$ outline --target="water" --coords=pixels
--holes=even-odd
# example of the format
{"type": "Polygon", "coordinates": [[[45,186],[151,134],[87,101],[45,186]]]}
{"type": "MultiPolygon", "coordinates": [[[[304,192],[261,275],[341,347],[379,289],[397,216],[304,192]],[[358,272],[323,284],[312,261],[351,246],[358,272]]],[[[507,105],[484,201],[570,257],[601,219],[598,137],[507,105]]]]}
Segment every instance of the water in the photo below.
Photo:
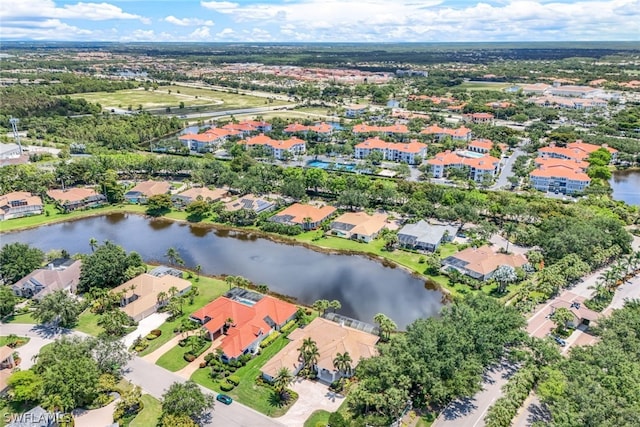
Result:
{"type": "Polygon", "coordinates": [[[201,265],[203,274],[224,274],[244,276],[257,284],[266,284],[273,291],[295,297],[302,303],[310,304],[319,299],[339,300],[342,304],[341,314],[370,323],[377,312],[386,313],[402,328],[417,318],[437,315],[442,305],[442,293],[418,278],[399,268],[393,268],[361,256],[320,253],[297,245],[276,243],[252,233],[223,230],[165,220],[151,220],[134,214],[114,214],[45,226],[29,230],[1,235],[0,242],[4,244],[18,241],[38,247],[45,251],[64,248],[71,253],[90,253],[89,239],[93,237],[100,242],[108,240],[140,253],[145,260],[167,261],[164,255],[169,247],[176,247],[187,266],[201,265]]]}
{"type": "Polygon", "coordinates": [[[318,160],[314,160],[307,163],[308,167],[325,169],[329,169],[350,171],[354,171],[356,166],[355,164],[339,163],[332,163],[324,161],[318,160]]]}
{"type": "Polygon", "coordinates": [[[613,190],[613,199],[623,201],[630,205],[635,205],[640,206],[640,170],[628,170],[626,171],[615,171],[610,181],[609,182],[613,190]]]}

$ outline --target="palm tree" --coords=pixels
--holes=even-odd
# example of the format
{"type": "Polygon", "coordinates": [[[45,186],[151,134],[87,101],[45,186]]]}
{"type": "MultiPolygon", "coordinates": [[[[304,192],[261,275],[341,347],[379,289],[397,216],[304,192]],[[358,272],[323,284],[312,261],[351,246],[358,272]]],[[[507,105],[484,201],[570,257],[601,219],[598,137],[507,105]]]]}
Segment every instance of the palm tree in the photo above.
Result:
{"type": "Polygon", "coordinates": [[[307,217],[303,218],[304,229],[307,230],[308,230],[312,227],[310,227],[312,220],[312,218],[310,217],[307,217]]]}
{"type": "Polygon", "coordinates": [[[381,338],[385,340],[389,340],[391,332],[395,331],[398,328],[395,322],[384,314],[383,313],[379,313],[374,316],[374,320],[379,326],[379,333],[381,338]]]}
{"type": "Polygon", "coordinates": [[[168,297],[168,296],[167,292],[162,291],[157,294],[157,301],[158,305],[163,305],[166,301],[168,297]]]}
{"type": "Polygon", "coordinates": [[[90,238],[89,243],[92,253],[93,253],[98,246],[98,240],[92,237],[93,238],[90,238]]]}
{"type": "Polygon", "coordinates": [[[229,290],[237,284],[237,280],[236,276],[226,276],[224,280],[229,286],[229,290]]]}
{"type": "Polygon", "coordinates": [[[338,310],[342,307],[340,301],[338,300],[332,300],[329,304],[329,308],[333,309],[334,311],[334,312],[338,310]]]}
{"type": "Polygon", "coordinates": [[[336,370],[340,373],[349,376],[352,370],[352,359],[349,354],[346,350],[344,353],[337,353],[335,358],[333,360],[333,365],[336,370]]]}
{"type": "Polygon", "coordinates": [[[168,291],[169,296],[172,300],[177,294],[178,292],[178,290],[176,286],[171,286],[168,291]]]}
{"type": "Polygon", "coordinates": [[[180,256],[179,252],[174,248],[170,247],[165,254],[165,255],[169,260],[170,264],[175,265],[184,265],[184,262],[180,256]]]}
{"type": "Polygon", "coordinates": [[[509,251],[510,238],[512,237],[513,233],[515,233],[517,229],[517,228],[516,224],[510,222],[506,224],[503,227],[507,243],[505,251],[508,253],[509,251]]]}
{"type": "Polygon", "coordinates": [[[202,268],[200,264],[199,264],[195,266],[195,270],[197,274],[197,278],[196,281],[199,281],[200,277],[200,273],[202,268]]]}
{"type": "Polygon", "coordinates": [[[293,380],[294,378],[290,370],[285,367],[281,367],[273,381],[273,385],[279,396],[280,400],[284,401],[288,400],[288,393],[285,392],[287,388],[293,380]]]}

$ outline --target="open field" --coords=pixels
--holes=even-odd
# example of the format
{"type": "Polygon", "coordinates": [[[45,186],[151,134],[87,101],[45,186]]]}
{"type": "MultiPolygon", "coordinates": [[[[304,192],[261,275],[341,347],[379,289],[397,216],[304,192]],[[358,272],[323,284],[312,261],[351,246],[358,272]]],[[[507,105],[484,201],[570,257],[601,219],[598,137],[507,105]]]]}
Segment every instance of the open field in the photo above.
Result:
{"type": "Polygon", "coordinates": [[[506,88],[514,85],[512,83],[492,82],[464,82],[460,85],[454,87],[457,88],[464,89],[469,91],[488,90],[501,91],[506,88]]]}
{"type": "MultiPolygon", "coordinates": [[[[105,108],[118,108],[127,109],[130,105],[133,110],[137,110],[141,105],[143,109],[154,109],[170,107],[177,109],[182,101],[185,107],[209,106],[207,110],[217,110],[238,109],[265,106],[269,102],[265,98],[242,94],[237,94],[201,88],[194,88],[179,86],[162,86],[155,90],[150,89],[146,91],[142,88],[107,92],[84,93],[69,95],[73,98],[83,98],[90,102],[98,103],[105,108]]],[[[282,101],[276,101],[276,105],[284,105],[289,104],[282,101]]]]}

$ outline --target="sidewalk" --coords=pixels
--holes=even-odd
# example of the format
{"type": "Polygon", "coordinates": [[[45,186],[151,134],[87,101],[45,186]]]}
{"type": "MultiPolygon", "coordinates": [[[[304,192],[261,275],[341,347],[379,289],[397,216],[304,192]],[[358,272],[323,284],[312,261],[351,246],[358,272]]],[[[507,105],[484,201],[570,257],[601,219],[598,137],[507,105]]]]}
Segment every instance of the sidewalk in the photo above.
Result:
{"type": "Polygon", "coordinates": [[[192,334],[192,331],[190,331],[185,334],[178,334],[166,343],[162,345],[162,346],[151,353],[146,355],[141,358],[151,363],[155,363],[162,355],[170,350],[177,345],[183,339],[192,334]]]}
{"type": "Polygon", "coordinates": [[[194,361],[189,363],[187,366],[180,370],[174,373],[188,380],[194,372],[198,370],[200,363],[204,361],[207,354],[215,352],[215,351],[221,343],[225,335],[219,337],[213,341],[211,347],[200,355],[194,361]]]}

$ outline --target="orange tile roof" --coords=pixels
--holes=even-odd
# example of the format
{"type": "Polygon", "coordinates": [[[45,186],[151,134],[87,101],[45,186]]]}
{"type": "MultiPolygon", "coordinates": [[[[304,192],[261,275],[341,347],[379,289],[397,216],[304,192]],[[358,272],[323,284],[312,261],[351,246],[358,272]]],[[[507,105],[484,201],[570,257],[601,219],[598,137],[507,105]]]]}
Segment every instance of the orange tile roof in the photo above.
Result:
{"type": "Polygon", "coordinates": [[[202,322],[207,318],[211,319],[204,324],[205,329],[213,333],[219,331],[224,325],[228,319],[232,319],[232,326],[228,329],[227,334],[222,340],[221,347],[227,357],[235,358],[241,355],[245,349],[259,337],[260,333],[267,335],[272,327],[264,320],[268,317],[276,324],[281,326],[297,312],[297,306],[270,296],[263,296],[254,306],[249,306],[225,297],[220,297],[193,313],[191,317],[198,319],[202,322]]]}
{"type": "Polygon", "coordinates": [[[369,236],[379,232],[387,225],[387,215],[378,213],[370,215],[365,212],[347,212],[334,219],[331,226],[334,227],[334,224],[346,224],[354,227],[349,230],[349,233],[369,236]]]}
{"type": "Polygon", "coordinates": [[[469,129],[463,126],[459,128],[454,129],[448,128],[442,128],[436,124],[427,127],[420,132],[422,134],[442,134],[449,135],[453,137],[466,137],[471,133],[471,129],[469,129]]]}
{"type": "Polygon", "coordinates": [[[378,137],[373,137],[375,138],[370,138],[362,142],[355,145],[355,148],[363,149],[367,149],[394,150],[407,153],[419,153],[428,146],[427,145],[416,140],[412,140],[407,143],[395,143],[387,142],[383,140],[378,137]]]}
{"type": "Polygon", "coordinates": [[[378,137],[373,137],[375,138],[369,138],[364,141],[359,143],[354,146],[354,148],[359,148],[380,149],[386,149],[389,145],[389,143],[383,140],[378,137]]]}
{"type": "Polygon", "coordinates": [[[250,138],[245,139],[245,143],[248,145],[271,145],[271,144],[276,141],[262,133],[258,135],[250,138]]]}
{"type": "Polygon", "coordinates": [[[293,218],[289,221],[296,224],[304,224],[306,218],[310,218],[312,223],[314,223],[322,221],[328,217],[336,211],[336,208],[328,205],[319,208],[315,206],[305,204],[295,203],[273,216],[290,216],[293,218]]]}
{"type": "Polygon", "coordinates": [[[494,115],[490,113],[486,113],[482,112],[480,113],[475,113],[467,114],[467,116],[472,118],[473,119],[493,119],[494,117],[494,115]]]}
{"type": "Polygon", "coordinates": [[[468,143],[468,146],[475,147],[489,151],[493,148],[493,141],[492,141],[488,139],[476,139],[478,140],[473,140],[468,143]]]}
{"type": "Polygon", "coordinates": [[[546,167],[533,170],[529,175],[535,177],[556,178],[563,178],[575,181],[590,182],[590,179],[587,174],[577,169],[570,165],[553,165],[555,166],[546,167]]]}
{"type": "Polygon", "coordinates": [[[146,196],[151,196],[160,194],[164,194],[168,193],[171,187],[170,183],[163,181],[157,181],[148,180],[139,183],[127,192],[139,192],[146,196]]]}
{"type": "Polygon", "coordinates": [[[586,143],[581,140],[577,140],[566,145],[568,149],[576,150],[580,150],[589,154],[601,148],[605,148],[611,153],[617,153],[617,150],[604,144],[602,146],[593,144],[586,143]]]}
{"type": "Polygon", "coordinates": [[[464,166],[468,166],[476,169],[485,170],[494,170],[497,166],[500,160],[487,154],[479,158],[469,158],[461,156],[454,152],[448,150],[437,154],[434,158],[427,160],[427,163],[432,165],[451,166],[459,165],[464,166]]]}
{"type": "Polygon", "coordinates": [[[372,126],[364,124],[358,124],[353,127],[352,130],[353,133],[370,133],[374,132],[387,133],[399,133],[403,134],[405,133],[409,133],[407,126],[402,124],[398,124],[386,126],[372,126]]]}
{"type": "Polygon", "coordinates": [[[47,195],[53,199],[59,202],[67,201],[68,202],[76,202],[81,201],[89,197],[93,196],[97,196],[98,194],[95,190],[88,188],[81,188],[72,188],[64,190],[55,189],[47,191],[47,195]]]}
{"type": "Polygon", "coordinates": [[[501,253],[495,253],[488,245],[477,248],[470,247],[452,255],[451,257],[468,263],[463,268],[485,275],[492,272],[502,265],[508,265],[515,268],[520,267],[527,263],[526,257],[520,254],[514,254],[510,255],[501,253]]]}
{"type": "Polygon", "coordinates": [[[568,159],[549,158],[541,157],[537,157],[535,160],[536,167],[541,168],[545,168],[559,166],[564,166],[572,168],[579,171],[586,171],[589,165],[589,163],[585,161],[572,160],[568,159]]]}
{"type": "Polygon", "coordinates": [[[292,133],[297,132],[305,132],[310,130],[310,127],[296,122],[297,123],[290,124],[286,127],[285,127],[283,131],[286,132],[292,133]]]}

